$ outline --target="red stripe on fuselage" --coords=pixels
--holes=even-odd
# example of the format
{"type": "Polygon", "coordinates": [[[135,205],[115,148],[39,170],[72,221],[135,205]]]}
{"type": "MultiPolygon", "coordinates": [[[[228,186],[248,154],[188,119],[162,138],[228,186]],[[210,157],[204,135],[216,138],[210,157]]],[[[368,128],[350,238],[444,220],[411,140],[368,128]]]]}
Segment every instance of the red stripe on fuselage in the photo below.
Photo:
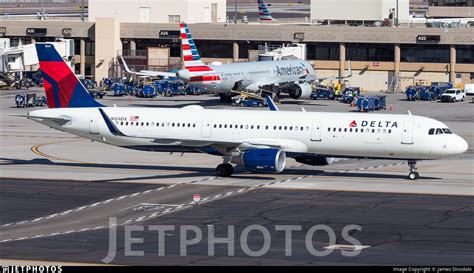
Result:
{"type": "Polygon", "coordinates": [[[197,82],[214,81],[221,81],[220,76],[216,75],[205,75],[203,76],[194,76],[190,78],[189,82],[197,82]]]}
{"type": "Polygon", "coordinates": [[[211,67],[207,66],[188,66],[190,67],[186,67],[184,68],[191,72],[203,72],[214,71],[211,67]]]}

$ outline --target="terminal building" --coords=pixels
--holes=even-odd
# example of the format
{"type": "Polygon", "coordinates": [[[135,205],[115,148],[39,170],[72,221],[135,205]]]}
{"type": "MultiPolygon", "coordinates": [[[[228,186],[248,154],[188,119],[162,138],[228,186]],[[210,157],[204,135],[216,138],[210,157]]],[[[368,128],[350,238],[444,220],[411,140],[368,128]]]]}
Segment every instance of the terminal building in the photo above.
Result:
{"type": "MultiPolygon", "coordinates": [[[[295,42],[307,44],[307,60],[312,62],[318,74],[324,76],[345,75],[346,60],[351,60],[353,75],[349,82],[354,86],[361,86],[365,90],[376,91],[389,89],[393,82],[401,79],[408,80],[410,85],[415,79],[437,82],[474,83],[474,32],[472,27],[446,28],[429,28],[422,26],[376,27],[341,25],[316,25],[309,23],[291,24],[251,22],[247,24],[227,22],[225,12],[225,1],[215,0],[201,0],[198,8],[189,4],[195,1],[182,0],[182,4],[153,6],[152,1],[143,1],[128,8],[131,12],[121,15],[115,5],[110,5],[107,11],[99,5],[107,1],[89,0],[88,22],[74,20],[62,21],[47,20],[41,21],[7,20],[0,21],[0,36],[9,37],[12,41],[33,42],[52,41],[59,37],[75,39],[75,53],[76,73],[98,80],[116,76],[118,67],[117,56],[123,55],[131,67],[137,69],[175,69],[180,67],[180,59],[179,20],[187,21],[202,58],[207,62],[238,62],[255,60],[258,49],[266,44],[280,45],[295,42]],[[200,10],[201,15],[196,16],[188,10],[200,10]]],[[[453,8],[474,9],[472,0],[430,0],[428,8],[431,13],[431,7],[441,8],[451,15],[453,8]],[[448,3],[460,1],[466,6],[442,6],[443,3],[448,3]]],[[[389,10],[391,6],[384,6],[384,10],[389,10]]],[[[444,11],[437,9],[438,15],[444,11]]]]}

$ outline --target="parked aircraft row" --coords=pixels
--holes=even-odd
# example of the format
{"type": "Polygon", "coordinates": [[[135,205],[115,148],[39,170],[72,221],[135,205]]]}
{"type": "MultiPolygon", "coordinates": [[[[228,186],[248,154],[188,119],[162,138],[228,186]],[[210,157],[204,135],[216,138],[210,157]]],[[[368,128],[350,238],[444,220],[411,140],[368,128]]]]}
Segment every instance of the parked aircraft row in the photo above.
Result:
{"type": "MultiPolygon", "coordinates": [[[[466,141],[449,130],[447,126],[441,122],[430,118],[412,115],[336,113],[281,111],[269,100],[271,111],[212,110],[196,105],[176,109],[162,108],[107,107],[94,100],[51,44],[37,43],[36,47],[49,109],[30,111],[26,117],[55,129],[107,144],[132,149],[161,152],[189,152],[204,153],[222,157],[224,163],[217,165],[216,172],[218,176],[231,176],[234,163],[254,172],[280,173],[285,170],[287,158],[293,158],[302,163],[317,166],[330,164],[335,157],[371,158],[407,160],[410,168],[409,179],[417,179],[416,162],[422,160],[437,159],[462,153],[468,149],[466,141]],[[432,134],[434,128],[440,134],[432,134]]],[[[190,73],[214,68],[201,65],[200,60],[194,58],[193,48],[186,32],[183,32],[183,45],[190,45],[183,50],[188,51],[186,62],[190,73]]],[[[189,77],[203,77],[194,75],[189,77]]]]}
{"type": "Polygon", "coordinates": [[[144,70],[137,72],[131,71],[123,59],[122,60],[125,70],[129,73],[141,76],[161,77],[174,77],[176,76],[185,81],[221,96],[221,102],[230,102],[232,95],[230,91],[242,91],[255,92],[263,89],[278,93],[287,93],[293,99],[302,99],[309,98],[312,92],[311,84],[315,81],[321,81],[331,79],[339,79],[351,77],[352,73],[349,62],[349,74],[341,77],[317,77],[313,68],[309,62],[302,60],[284,60],[253,62],[245,62],[215,65],[206,65],[202,61],[188,27],[185,23],[180,23],[180,29],[182,56],[184,68],[175,73],[144,70]]]}

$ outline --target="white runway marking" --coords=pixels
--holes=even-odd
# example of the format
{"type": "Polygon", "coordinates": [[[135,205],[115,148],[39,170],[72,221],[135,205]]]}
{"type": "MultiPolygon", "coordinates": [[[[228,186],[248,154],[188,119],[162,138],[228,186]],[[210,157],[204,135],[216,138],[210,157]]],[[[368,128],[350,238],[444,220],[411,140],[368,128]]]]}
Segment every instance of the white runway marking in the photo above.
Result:
{"type": "MultiPolygon", "coordinates": [[[[344,172],[355,171],[348,169],[336,171],[319,173],[321,174],[300,176],[264,183],[250,187],[237,190],[233,190],[228,192],[215,195],[211,197],[206,197],[202,198],[200,204],[203,204],[242,193],[252,191],[258,188],[304,179],[312,178],[319,176],[344,172]]],[[[149,220],[169,213],[186,209],[196,206],[194,202],[188,202],[190,203],[177,205],[171,204],[152,204],[154,205],[175,206],[172,208],[167,208],[166,210],[139,217],[135,219],[130,219],[118,224],[123,225],[149,220]]],[[[217,179],[217,177],[209,177],[209,178],[194,180],[186,183],[174,184],[168,186],[146,191],[134,193],[130,195],[126,195],[85,206],[80,207],[70,211],[79,211],[85,208],[99,206],[97,205],[108,203],[116,200],[120,200],[148,193],[152,191],[159,191],[163,189],[170,189],[180,185],[194,184],[195,183],[217,179]]],[[[375,166],[371,166],[355,169],[358,170],[365,170],[388,166],[386,165],[377,165],[375,166]]],[[[65,212],[53,214],[45,218],[46,220],[52,218],[67,212],[66,210],[65,212]]],[[[93,228],[84,228],[79,230],[69,232],[81,232],[90,230],[93,228]]],[[[339,245],[335,245],[329,246],[326,248],[333,247],[336,249],[339,245]]],[[[15,224],[26,223],[30,221],[22,221],[15,224]]],[[[3,225],[4,226],[12,225],[16,223],[11,223],[3,225]]],[[[401,162],[394,165],[401,165],[404,163],[401,162]]],[[[50,234],[44,236],[55,236],[50,234]]],[[[12,241],[16,239],[8,239],[12,241]]],[[[370,246],[362,246],[366,248],[370,246]]],[[[147,204],[148,203],[144,203],[140,205],[147,204]]],[[[102,226],[98,227],[106,228],[102,226]]],[[[97,226],[95,229],[99,229],[97,226]]],[[[136,207],[136,205],[131,207],[136,207]]]]}
{"type": "Polygon", "coordinates": [[[341,250],[354,251],[361,250],[367,248],[371,247],[370,246],[364,245],[349,245],[337,244],[333,244],[335,245],[330,245],[323,248],[326,249],[341,250]]]}

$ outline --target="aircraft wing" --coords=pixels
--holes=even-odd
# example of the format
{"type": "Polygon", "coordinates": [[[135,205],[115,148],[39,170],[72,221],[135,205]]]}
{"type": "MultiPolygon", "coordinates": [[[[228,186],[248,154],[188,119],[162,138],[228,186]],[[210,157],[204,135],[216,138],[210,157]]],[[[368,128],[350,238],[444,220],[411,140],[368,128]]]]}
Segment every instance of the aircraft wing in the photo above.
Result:
{"type": "MultiPolygon", "coordinates": [[[[165,145],[176,145],[200,148],[201,147],[213,147],[222,154],[227,154],[237,150],[241,151],[251,149],[262,149],[273,148],[294,152],[303,153],[307,152],[307,146],[303,143],[299,141],[290,139],[273,139],[269,138],[255,139],[242,139],[231,141],[198,140],[194,139],[172,138],[165,138],[159,137],[156,138],[150,137],[145,138],[152,140],[153,143],[165,145]]],[[[129,136],[136,138],[144,138],[139,136],[129,136]]]]}
{"type": "Polygon", "coordinates": [[[300,79],[304,81],[312,83],[313,82],[320,82],[326,80],[336,80],[348,78],[352,77],[352,72],[351,65],[350,61],[347,61],[348,65],[348,72],[346,75],[342,76],[323,77],[317,77],[313,75],[310,75],[304,76],[301,78],[300,79]]]}
{"type": "Polygon", "coordinates": [[[122,63],[124,68],[127,73],[140,76],[151,77],[176,77],[176,73],[168,72],[157,71],[147,70],[142,70],[138,72],[134,71],[133,71],[129,68],[122,56],[120,56],[122,63]]]}
{"type": "Polygon", "coordinates": [[[137,73],[140,73],[144,75],[155,76],[170,77],[176,77],[176,73],[168,72],[157,71],[147,70],[141,70],[141,71],[137,73]]]}

